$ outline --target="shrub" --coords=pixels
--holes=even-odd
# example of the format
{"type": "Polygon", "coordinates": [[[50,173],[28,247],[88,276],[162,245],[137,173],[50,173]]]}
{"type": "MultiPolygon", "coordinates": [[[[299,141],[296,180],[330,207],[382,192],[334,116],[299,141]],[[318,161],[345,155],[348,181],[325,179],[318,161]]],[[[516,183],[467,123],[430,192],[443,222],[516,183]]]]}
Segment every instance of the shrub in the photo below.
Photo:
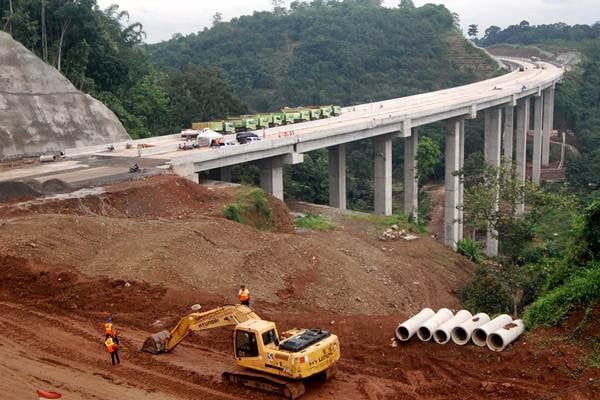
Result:
{"type": "Polygon", "coordinates": [[[489,268],[482,266],[478,266],[473,277],[459,292],[459,297],[463,307],[474,312],[485,312],[489,314],[494,314],[511,312],[513,302],[510,294],[501,281],[489,268]]]}
{"type": "Polygon", "coordinates": [[[600,299],[600,262],[591,263],[588,268],[578,272],[568,279],[565,284],[550,291],[541,297],[528,308],[524,318],[527,327],[530,328],[537,325],[554,326],[564,321],[568,316],[572,312],[577,308],[582,306],[586,308],[593,307],[600,299]]]}
{"type": "Polygon", "coordinates": [[[328,220],[321,216],[313,214],[310,214],[303,217],[297,219],[295,223],[297,227],[302,228],[323,231],[335,229],[335,225],[328,220]]]}
{"type": "Polygon", "coordinates": [[[477,264],[481,263],[483,259],[481,248],[477,241],[467,238],[457,241],[457,252],[477,264]]]}
{"type": "Polygon", "coordinates": [[[241,211],[238,205],[236,204],[231,204],[224,209],[223,213],[226,218],[233,221],[240,223],[242,222],[241,211]]]}
{"type": "Polygon", "coordinates": [[[262,189],[253,187],[243,187],[238,194],[235,202],[227,206],[223,211],[224,216],[229,219],[237,222],[253,226],[262,230],[267,230],[271,229],[273,225],[272,210],[269,204],[268,197],[262,189]]]}

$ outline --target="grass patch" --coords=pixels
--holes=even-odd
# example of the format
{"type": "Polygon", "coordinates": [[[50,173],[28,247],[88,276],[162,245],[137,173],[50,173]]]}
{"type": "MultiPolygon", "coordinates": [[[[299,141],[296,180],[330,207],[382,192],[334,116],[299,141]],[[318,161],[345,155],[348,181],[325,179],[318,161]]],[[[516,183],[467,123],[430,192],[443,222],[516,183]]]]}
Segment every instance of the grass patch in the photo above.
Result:
{"type": "Polygon", "coordinates": [[[245,186],[240,189],[236,198],[235,202],[225,207],[222,214],[228,219],[240,223],[253,226],[258,229],[263,230],[269,230],[273,228],[273,220],[272,211],[266,194],[262,189],[254,187],[245,186]]]}
{"type": "Polygon", "coordinates": [[[308,214],[308,215],[298,218],[295,222],[296,227],[313,230],[320,231],[326,231],[335,229],[335,224],[334,224],[322,216],[315,214],[308,214]]]}
{"type": "Polygon", "coordinates": [[[525,323],[528,329],[538,325],[551,326],[555,326],[565,321],[568,316],[579,307],[592,307],[600,298],[600,262],[591,263],[588,268],[581,271],[568,278],[564,284],[550,291],[542,296],[528,308],[524,317],[525,323]]]}

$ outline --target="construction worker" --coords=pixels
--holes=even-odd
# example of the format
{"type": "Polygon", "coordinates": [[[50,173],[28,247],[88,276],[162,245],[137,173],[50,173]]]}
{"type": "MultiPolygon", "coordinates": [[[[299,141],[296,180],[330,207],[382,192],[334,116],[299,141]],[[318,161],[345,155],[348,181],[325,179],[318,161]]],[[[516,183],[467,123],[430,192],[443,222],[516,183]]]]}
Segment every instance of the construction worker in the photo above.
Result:
{"type": "Polygon", "coordinates": [[[104,325],[105,331],[105,335],[110,335],[113,339],[116,344],[119,345],[119,338],[116,333],[115,329],[113,328],[112,317],[113,316],[108,316],[104,325]]]}
{"type": "Polygon", "coordinates": [[[112,318],[110,315],[106,320],[105,325],[104,323],[105,330],[105,334],[107,334],[114,337],[115,336],[116,336],[114,331],[113,329],[112,318]]]}
{"type": "Polygon", "coordinates": [[[239,297],[240,303],[244,305],[249,306],[250,298],[250,294],[249,290],[245,288],[245,285],[241,285],[239,291],[239,297]]]}
{"type": "Polygon", "coordinates": [[[111,356],[112,365],[114,366],[116,364],[120,364],[120,361],[118,353],[118,345],[114,339],[110,334],[106,334],[104,343],[107,349],[111,356]]]}

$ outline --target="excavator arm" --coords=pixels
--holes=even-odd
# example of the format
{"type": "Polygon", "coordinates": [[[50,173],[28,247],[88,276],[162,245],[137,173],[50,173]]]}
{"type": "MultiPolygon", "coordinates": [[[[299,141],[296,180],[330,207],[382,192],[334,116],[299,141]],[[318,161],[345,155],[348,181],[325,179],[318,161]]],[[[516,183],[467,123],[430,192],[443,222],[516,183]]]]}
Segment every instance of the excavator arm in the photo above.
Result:
{"type": "Polygon", "coordinates": [[[191,313],[181,318],[177,324],[170,330],[164,330],[148,337],[142,347],[142,351],[153,354],[157,354],[170,351],[189,335],[192,331],[206,330],[231,325],[235,325],[253,319],[258,320],[262,319],[246,305],[227,305],[204,312],[200,312],[191,313]]]}

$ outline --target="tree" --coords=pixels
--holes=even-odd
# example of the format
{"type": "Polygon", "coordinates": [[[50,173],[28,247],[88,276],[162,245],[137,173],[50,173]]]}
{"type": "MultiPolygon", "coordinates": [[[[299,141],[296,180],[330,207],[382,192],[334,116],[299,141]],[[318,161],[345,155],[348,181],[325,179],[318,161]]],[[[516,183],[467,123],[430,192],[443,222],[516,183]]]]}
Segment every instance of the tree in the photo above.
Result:
{"type": "Polygon", "coordinates": [[[238,115],[247,112],[246,106],[238,99],[230,85],[224,78],[220,70],[213,68],[203,68],[189,64],[182,71],[171,74],[167,79],[171,112],[171,127],[180,129],[191,126],[192,122],[208,121],[227,117],[229,115],[238,115]]]}
{"type": "Polygon", "coordinates": [[[425,182],[434,172],[438,164],[440,163],[441,151],[438,145],[429,137],[422,137],[418,144],[416,160],[417,158],[417,175],[420,182],[425,182]]]}
{"type": "Polygon", "coordinates": [[[213,15],[212,20],[212,25],[213,27],[217,25],[222,22],[223,18],[223,16],[221,12],[217,12],[213,15]]]}
{"type": "Polygon", "coordinates": [[[478,36],[478,25],[476,24],[470,24],[468,28],[468,36],[474,39],[478,36]]]}
{"type": "Polygon", "coordinates": [[[285,1],[283,0],[272,0],[273,9],[273,13],[277,15],[281,15],[285,14],[286,10],[285,5],[285,1]]]}
{"type": "Polygon", "coordinates": [[[502,31],[502,30],[500,27],[496,26],[491,26],[485,30],[484,36],[484,40],[491,41],[493,41],[493,39],[498,33],[502,31]]]}
{"type": "Polygon", "coordinates": [[[399,6],[399,8],[404,9],[411,9],[415,8],[413,0],[401,0],[399,6]]]}

